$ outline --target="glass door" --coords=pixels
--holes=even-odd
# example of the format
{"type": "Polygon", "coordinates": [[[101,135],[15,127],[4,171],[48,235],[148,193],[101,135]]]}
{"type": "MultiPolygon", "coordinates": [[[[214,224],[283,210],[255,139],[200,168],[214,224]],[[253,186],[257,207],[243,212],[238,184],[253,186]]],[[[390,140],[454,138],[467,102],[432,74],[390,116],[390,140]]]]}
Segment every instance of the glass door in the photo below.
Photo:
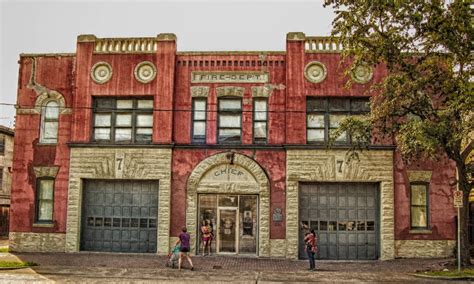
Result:
{"type": "Polygon", "coordinates": [[[237,208],[218,208],[218,225],[217,247],[218,253],[237,253],[237,234],[238,230],[239,222],[237,222],[237,208]]]}

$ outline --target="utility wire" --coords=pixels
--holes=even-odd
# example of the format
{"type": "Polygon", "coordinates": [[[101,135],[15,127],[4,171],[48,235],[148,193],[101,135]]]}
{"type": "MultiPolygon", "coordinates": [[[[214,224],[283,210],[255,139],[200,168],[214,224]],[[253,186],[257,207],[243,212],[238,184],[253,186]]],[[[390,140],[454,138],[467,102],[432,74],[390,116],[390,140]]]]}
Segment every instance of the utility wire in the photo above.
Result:
{"type": "MultiPolygon", "coordinates": [[[[206,110],[206,111],[187,109],[158,109],[152,108],[154,109],[148,108],[99,108],[83,106],[73,107],[73,109],[85,109],[103,111],[112,111],[116,110],[125,111],[148,111],[152,110],[155,112],[208,112],[206,113],[213,112],[229,112],[233,111],[254,113],[255,112],[280,113],[306,113],[306,110],[302,111],[296,110],[272,110],[260,111],[237,109],[213,110],[206,110]]],[[[20,105],[8,103],[0,103],[0,105],[6,106],[10,106],[22,108],[34,108],[37,106],[25,105],[20,105]]],[[[64,107],[58,106],[49,106],[52,108],[62,108],[64,107]]],[[[284,107],[283,105],[279,107],[284,107]]],[[[44,106],[41,108],[45,108],[44,106]]]]}

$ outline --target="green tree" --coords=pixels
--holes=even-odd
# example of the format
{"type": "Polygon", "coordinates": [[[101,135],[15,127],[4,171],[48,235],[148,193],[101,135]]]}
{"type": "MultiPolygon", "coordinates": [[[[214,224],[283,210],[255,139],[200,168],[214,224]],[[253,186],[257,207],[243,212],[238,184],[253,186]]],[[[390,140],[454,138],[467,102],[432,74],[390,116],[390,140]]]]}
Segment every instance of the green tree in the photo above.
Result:
{"type": "Polygon", "coordinates": [[[474,147],[472,136],[474,126],[473,61],[474,31],[472,17],[471,1],[462,1],[418,0],[325,0],[325,6],[330,6],[335,10],[336,16],[333,22],[333,36],[337,36],[344,47],[343,56],[352,63],[346,72],[353,72],[357,66],[386,66],[387,73],[382,80],[371,87],[371,113],[364,119],[347,119],[332,136],[335,137],[343,131],[349,131],[356,141],[351,152],[355,153],[371,143],[371,128],[380,135],[394,138],[399,151],[406,162],[427,158],[434,159],[446,157],[455,162],[458,175],[457,181],[459,189],[463,191],[463,207],[461,211],[461,260],[463,265],[470,265],[468,233],[468,198],[473,182],[468,178],[467,157],[474,147]]]}

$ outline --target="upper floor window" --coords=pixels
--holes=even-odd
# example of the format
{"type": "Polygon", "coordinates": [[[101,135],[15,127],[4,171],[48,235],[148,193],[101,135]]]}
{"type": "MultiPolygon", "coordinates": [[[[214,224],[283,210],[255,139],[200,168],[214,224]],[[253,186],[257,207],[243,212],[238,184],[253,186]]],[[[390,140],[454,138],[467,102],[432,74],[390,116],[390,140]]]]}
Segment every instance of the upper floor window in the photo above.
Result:
{"type": "Polygon", "coordinates": [[[192,104],[193,102],[193,113],[192,138],[192,142],[197,143],[206,143],[206,98],[194,98],[192,104]]]}
{"type": "Polygon", "coordinates": [[[0,134],[0,155],[4,155],[5,153],[5,135],[0,134]]]}
{"type": "Polygon", "coordinates": [[[59,104],[55,101],[47,101],[43,107],[42,106],[41,121],[40,143],[57,143],[58,130],[59,116],[59,104]]]}
{"type": "Polygon", "coordinates": [[[147,143],[152,141],[153,117],[153,99],[143,99],[131,98],[125,99],[103,98],[95,98],[94,103],[93,140],[100,142],[135,143],[147,143]]]}
{"type": "Polygon", "coordinates": [[[242,100],[239,98],[220,98],[218,104],[218,143],[236,143],[241,142],[242,114],[242,100]]]}
{"type": "Polygon", "coordinates": [[[38,178],[37,181],[36,204],[36,216],[35,221],[39,223],[52,223],[53,219],[53,209],[54,201],[53,203],[54,195],[54,179],[50,178],[38,178]]]}
{"type": "Polygon", "coordinates": [[[253,127],[253,137],[254,143],[266,143],[267,141],[267,100],[262,98],[263,99],[254,99],[254,106],[253,127]]]}
{"type": "Polygon", "coordinates": [[[4,190],[3,189],[3,169],[5,168],[1,167],[0,168],[0,191],[4,190]]]}
{"type": "MultiPolygon", "coordinates": [[[[370,112],[369,102],[369,98],[329,98],[307,97],[307,143],[323,143],[328,141],[331,131],[337,129],[344,118],[351,116],[361,115],[370,112]]],[[[350,136],[346,133],[344,133],[337,137],[335,143],[346,144],[351,142],[350,136]]]]}
{"type": "Polygon", "coordinates": [[[429,188],[427,183],[410,183],[410,204],[411,228],[416,229],[427,229],[429,225],[429,199],[428,188],[429,188]]]}

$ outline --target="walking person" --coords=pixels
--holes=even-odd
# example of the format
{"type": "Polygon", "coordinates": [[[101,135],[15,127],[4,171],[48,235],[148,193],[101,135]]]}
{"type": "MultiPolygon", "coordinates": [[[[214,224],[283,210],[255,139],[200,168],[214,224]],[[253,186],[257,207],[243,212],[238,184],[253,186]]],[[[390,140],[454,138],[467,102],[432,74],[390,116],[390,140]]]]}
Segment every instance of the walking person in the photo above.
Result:
{"type": "Polygon", "coordinates": [[[309,233],[306,233],[304,238],[305,248],[306,254],[307,252],[310,268],[308,269],[312,271],[316,270],[315,265],[315,254],[317,250],[316,240],[317,241],[315,230],[313,228],[309,233]]]}
{"type": "Polygon", "coordinates": [[[184,256],[186,256],[188,263],[189,261],[190,266],[190,270],[194,269],[190,254],[190,236],[187,232],[187,228],[183,226],[182,231],[179,235],[179,239],[177,240],[176,245],[180,244],[180,254],[178,262],[178,269],[181,270],[181,266],[184,256]]]}

